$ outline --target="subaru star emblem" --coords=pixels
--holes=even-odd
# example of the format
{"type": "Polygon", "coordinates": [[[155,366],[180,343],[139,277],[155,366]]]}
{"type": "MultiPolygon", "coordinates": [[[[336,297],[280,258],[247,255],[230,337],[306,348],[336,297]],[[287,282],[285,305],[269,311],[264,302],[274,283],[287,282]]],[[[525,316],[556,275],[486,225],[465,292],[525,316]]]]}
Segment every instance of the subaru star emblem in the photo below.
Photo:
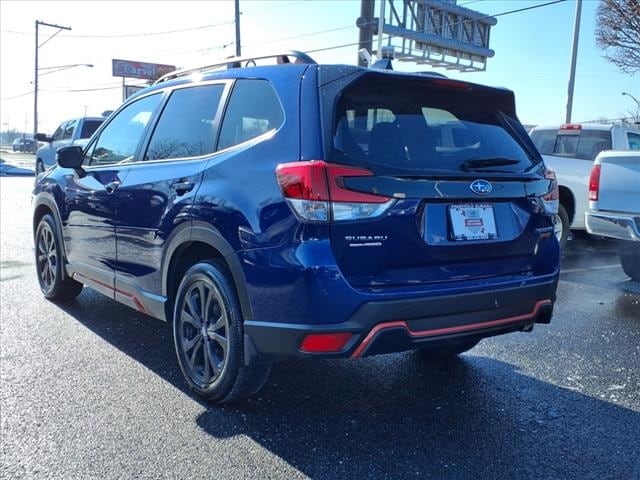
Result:
{"type": "Polygon", "coordinates": [[[474,193],[481,196],[487,195],[492,192],[493,187],[488,181],[479,179],[471,183],[470,188],[474,193]]]}

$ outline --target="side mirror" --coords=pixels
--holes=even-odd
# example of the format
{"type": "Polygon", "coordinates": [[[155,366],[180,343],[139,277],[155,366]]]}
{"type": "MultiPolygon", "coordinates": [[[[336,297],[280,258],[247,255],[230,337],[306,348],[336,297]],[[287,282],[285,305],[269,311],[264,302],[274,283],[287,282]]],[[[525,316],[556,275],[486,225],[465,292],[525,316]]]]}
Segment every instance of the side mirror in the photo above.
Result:
{"type": "Polygon", "coordinates": [[[53,139],[45,134],[41,133],[36,133],[35,138],[38,141],[50,143],[53,142],[53,139]]]}
{"type": "Polygon", "coordinates": [[[58,149],[56,155],[56,161],[59,166],[63,168],[70,168],[75,170],[78,175],[84,176],[85,171],[81,168],[84,160],[84,153],[82,147],[78,146],[67,146],[58,149]]]}

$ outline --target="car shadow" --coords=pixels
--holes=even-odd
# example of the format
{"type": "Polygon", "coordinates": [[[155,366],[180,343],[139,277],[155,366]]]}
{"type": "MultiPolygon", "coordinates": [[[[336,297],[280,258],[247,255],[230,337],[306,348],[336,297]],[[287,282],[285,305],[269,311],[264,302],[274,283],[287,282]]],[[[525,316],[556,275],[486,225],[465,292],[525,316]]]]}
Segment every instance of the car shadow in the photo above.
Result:
{"type": "MultiPolygon", "coordinates": [[[[136,312],[86,289],[78,300],[60,307],[89,329],[207,408],[194,420],[203,431],[217,439],[246,437],[313,479],[354,478],[431,478],[472,479],[490,478],[529,479],[591,478],[640,479],[640,412],[614,404],[612,399],[594,398],[567,387],[540,380],[515,365],[472,352],[447,363],[428,363],[412,352],[353,360],[287,360],[274,365],[268,382],[258,396],[241,404],[220,407],[206,404],[188,390],[175,359],[170,328],[166,324],[136,312]]],[[[242,462],[256,462],[255,469],[263,468],[248,449],[242,462]]]]}

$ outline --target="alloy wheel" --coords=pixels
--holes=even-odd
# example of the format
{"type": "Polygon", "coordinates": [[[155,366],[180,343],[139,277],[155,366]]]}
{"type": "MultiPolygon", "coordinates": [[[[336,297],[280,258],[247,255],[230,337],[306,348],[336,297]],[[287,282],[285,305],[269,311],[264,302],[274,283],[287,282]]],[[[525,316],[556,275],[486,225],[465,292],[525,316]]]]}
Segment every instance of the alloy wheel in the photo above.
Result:
{"type": "Polygon", "coordinates": [[[553,227],[554,235],[560,243],[564,232],[563,231],[563,223],[561,217],[558,215],[554,215],[553,218],[553,227]]]}
{"type": "Polygon", "coordinates": [[[203,280],[196,280],[188,289],[182,302],[178,323],[178,343],[184,360],[183,364],[186,368],[192,380],[202,388],[206,388],[220,378],[226,366],[228,353],[229,320],[222,297],[218,290],[213,284],[203,280]]]}
{"type": "Polygon", "coordinates": [[[53,232],[49,224],[43,223],[37,241],[37,257],[38,271],[41,283],[45,291],[49,291],[53,288],[56,278],[58,256],[53,232]]]}

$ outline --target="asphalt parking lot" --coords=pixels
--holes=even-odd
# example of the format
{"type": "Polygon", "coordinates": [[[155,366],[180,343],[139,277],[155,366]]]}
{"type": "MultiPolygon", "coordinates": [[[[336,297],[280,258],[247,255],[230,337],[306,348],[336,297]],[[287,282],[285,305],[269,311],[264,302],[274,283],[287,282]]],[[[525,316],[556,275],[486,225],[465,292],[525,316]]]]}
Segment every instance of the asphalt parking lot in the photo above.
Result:
{"type": "Polygon", "coordinates": [[[450,364],[424,364],[412,353],[339,361],[285,361],[274,366],[269,381],[259,396],[242,405],[221,407],[207,405],[188,391],[175,360],[169,328],[163,323],[143,315],[87,289],[73,303],[57,305],[41,298],[33,267],[30,219],[30,193],[34,177],[0,178],[0,384],[1,450],[0,475],[4,478],[138,478],[291,479],[386,478],[483,479],[640,479],[640,284],[627,279],[618,263],[613,243],[600,240],[571,240],[565,254],[553,324],[536,326],[532,333],[518,333],[483,341],[479,346],[450,364]]]}

